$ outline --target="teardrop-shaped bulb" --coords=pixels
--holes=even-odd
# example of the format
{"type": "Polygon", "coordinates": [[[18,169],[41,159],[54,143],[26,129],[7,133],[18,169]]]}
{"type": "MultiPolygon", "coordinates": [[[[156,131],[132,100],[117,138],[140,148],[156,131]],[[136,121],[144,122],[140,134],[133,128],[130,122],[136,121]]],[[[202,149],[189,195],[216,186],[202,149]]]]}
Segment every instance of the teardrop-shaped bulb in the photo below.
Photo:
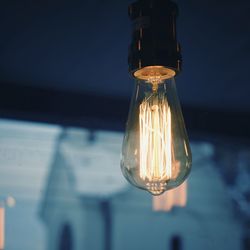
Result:
{"type": "Polygon", "coordinates": [[[166,80],[159,80],[155,79],[154,81],[136,79],[136,85],[131,104],[123,142],[122,151],[121,167],[123,174],[129,182],[137,187],[148,191],[154,195],[160,195],[165,191],[176,187],[183,183],[187,177],[191,169],[192,156],[179,101],[177,95],[174,77],[166,80]]]}

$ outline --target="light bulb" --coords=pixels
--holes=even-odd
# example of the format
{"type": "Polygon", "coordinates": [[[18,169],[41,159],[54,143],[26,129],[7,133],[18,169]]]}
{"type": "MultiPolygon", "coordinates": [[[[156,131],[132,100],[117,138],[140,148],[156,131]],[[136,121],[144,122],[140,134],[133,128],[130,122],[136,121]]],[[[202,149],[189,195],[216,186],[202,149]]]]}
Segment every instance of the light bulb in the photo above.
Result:
{"type": "Polygon", "coordinates": [[[174,77],[175,73],[173,70],[159,66],[149,66],[141,69],[134,73],[136,81],[134,93],[131,102],[128,120],[126,126],[126,131],[124,137],[122,151],[121,168],[124,175],[129,182],[137,187],[148,191],[154,195],[160,195],[165,191],[176,187],[183,183],[187,177],[191,169],[192,156],[183,118],[176,90],[174,77]]]}

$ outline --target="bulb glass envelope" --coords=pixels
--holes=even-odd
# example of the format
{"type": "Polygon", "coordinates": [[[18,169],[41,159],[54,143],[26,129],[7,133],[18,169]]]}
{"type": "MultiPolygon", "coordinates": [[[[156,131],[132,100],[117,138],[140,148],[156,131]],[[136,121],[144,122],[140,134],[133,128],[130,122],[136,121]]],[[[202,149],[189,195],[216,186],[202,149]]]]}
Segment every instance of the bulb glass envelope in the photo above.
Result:
{"type": "Polygon", "coordinates": [[[121,164],[122,172],[128,181],[139,188],[144,189],[155,195],[161,194],[165,191],[179,186],[186,178],[190,172],[192,159],[191,152],[179,101],[177,96],[174,77],[175,71],[159,66],[149,66],[143,71],[133,73],[136,78],[135,90],[131,102],[129,114],[123,143],[121,164]]]}

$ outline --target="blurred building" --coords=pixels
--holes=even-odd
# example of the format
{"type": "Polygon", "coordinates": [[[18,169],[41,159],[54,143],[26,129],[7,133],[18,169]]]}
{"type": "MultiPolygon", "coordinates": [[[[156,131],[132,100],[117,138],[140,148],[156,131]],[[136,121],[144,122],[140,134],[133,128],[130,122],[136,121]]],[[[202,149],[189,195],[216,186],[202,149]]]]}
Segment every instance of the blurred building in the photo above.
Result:
{"type": "Polygon", "coordinates": [[[82,249],[97,250],[136,250],[140,249],[149,250],[155,249],[160,250],[193,250],[197,249],[210,250],[219,250],[223,249],[232,250],[240,249],[242,238],[242,227],[239,218],[235,215],[230,197],[227,193],[227,189],[215,166],[213,159],[214,155],[214,147],[207,143],[192,143],[193,157],[193,174],[189,177],[187,206],[183,208],[175,208],[169,212],[153,212],[152,207],[152,197],[145,192],[136,189],[128,185],[122,176],[118,165],[121,139],[121,133],[88,132],[74,129],[65,129],[59,137],[56,150],[48,179],[45,193],[42,201],[41,216],[46,226],[47,242],[47,249],[51,250],[56,249],[78,250],[82,249]]]}

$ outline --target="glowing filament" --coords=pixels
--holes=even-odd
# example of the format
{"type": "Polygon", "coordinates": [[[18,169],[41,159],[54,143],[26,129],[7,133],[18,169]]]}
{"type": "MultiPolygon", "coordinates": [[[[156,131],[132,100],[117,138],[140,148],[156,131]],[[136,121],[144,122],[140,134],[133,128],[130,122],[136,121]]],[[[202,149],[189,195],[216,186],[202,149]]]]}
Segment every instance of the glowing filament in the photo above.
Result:
{"type": "Polygon", "coordinates": [[[140,106],[139,122],[140,124],[140,176],[143,180],[154,181],[163,181],[171,178],[172,174],[172,170],[171,168],[172,164],[171,153],[171,112],[166,99],[164,95],[153,94],[153,95],[143,101],[140,106]]]}

